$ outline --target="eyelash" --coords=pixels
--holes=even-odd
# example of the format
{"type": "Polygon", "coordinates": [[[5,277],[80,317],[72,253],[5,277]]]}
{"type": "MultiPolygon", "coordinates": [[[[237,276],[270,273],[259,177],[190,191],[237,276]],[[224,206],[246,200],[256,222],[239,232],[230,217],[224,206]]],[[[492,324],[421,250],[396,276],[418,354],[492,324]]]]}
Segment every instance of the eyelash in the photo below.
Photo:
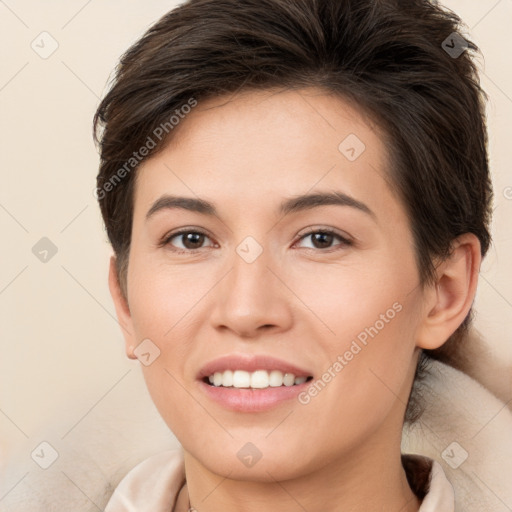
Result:
{"type": "MultiPolygon", "coordinates": [[[[160,243],[159,242],[158,247],[170,246],[172,251],[180,254],[193,253],[202,249],[203,248],[185,250],[172,247],[170,243],[173,238],[186,234],[199,234],[208,237],[208,234],[199,229],[184,229],[164,236],[160,243]]],[[[300,236],[298,242],[309,236],[320,233],[323,234],[332,235],[340,240],[342,242],[338,245],[342,247],[352,246],[353,242],[331,229],[327,228],[322,228],[309,231],[300,236]]],[[[340,249],[332,248],[323,249],[311,248],[306,248],[306,249],[315,251],[326,252],[332,252],[340,249]]]]}

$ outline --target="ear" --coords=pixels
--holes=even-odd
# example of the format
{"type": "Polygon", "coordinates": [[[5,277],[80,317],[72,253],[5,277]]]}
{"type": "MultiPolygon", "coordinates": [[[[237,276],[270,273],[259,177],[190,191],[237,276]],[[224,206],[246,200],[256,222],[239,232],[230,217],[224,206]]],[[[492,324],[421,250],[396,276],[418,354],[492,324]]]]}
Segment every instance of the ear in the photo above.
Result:
{"type": "Polygon", "coordinates": [[[454,240],[450,256],[439,264],[436,270],[436,282],[425,289],[425,306],[420,325],[417,332],[416,345],[424,349],[435,349],[440,347],[456,330],[465,319],[473,303],[476,292],[481,260],[481,252],[479,239],[473,233],[467,233],[454,240]]]}
{"type": "Polygon", "coordinates": [[[125,348],[127,357],[131,359],[137,359],[133,352],[136,346],[135,342],[133,325],[128,304],[122,293],[116,268],[116,258],[113,254],[110,259],[109,274],[108,278],[109,288],[114,304],[118,320],[122,330],[125,341],[125,348]]]}

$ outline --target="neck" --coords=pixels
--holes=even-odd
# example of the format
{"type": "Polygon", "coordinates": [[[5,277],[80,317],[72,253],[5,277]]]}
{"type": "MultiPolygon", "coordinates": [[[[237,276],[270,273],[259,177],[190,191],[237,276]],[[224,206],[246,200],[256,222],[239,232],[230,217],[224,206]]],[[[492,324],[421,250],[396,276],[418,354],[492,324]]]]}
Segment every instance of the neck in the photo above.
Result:
{"type": "Polygon", "coordinates": [[[237,480],[212,473],[187,451],[184,452],[186,483],[178,496],[175,512],[187,512],[191,506],[198,512],[258,512],[262,510],[280,510],[280,512],[295,512],[299,510],[330,512],[348,511],[355,512],[368,512],[386,510],[396,510],[402,512],[417,512],[421,503],[409,486],[401,461],[399,448],[382,450],[366,444],[364,449],[355,454],[335,460],[313,472],[280,482],[272,477],[264,481],[237,480]]]}

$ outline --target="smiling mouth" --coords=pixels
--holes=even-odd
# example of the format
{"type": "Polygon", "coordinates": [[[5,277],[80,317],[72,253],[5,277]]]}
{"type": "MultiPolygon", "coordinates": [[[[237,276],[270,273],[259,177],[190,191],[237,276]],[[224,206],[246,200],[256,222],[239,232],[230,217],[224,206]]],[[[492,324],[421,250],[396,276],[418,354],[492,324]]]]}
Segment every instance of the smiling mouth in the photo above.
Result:
{"type": "Polygon", "coordinates": [[[282,387],[290,387],[302,384],[313,380],[312,376],[296,376],[291,373],[284,373],[278,370],[266,371],[268,370],[258,370],[251,372],[240,370],[226,370],[223,372],[216,372],[209,376],[202,379],[203,382],[213,387],[222,387],[234,389],[262,389],[282,387]]]}

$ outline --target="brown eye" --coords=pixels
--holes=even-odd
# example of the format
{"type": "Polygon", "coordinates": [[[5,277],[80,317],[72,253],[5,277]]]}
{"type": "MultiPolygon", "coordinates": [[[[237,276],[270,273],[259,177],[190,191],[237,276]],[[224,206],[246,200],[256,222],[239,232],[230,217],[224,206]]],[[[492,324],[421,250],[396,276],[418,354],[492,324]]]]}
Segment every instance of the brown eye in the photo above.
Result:
{"type": "Polygon", "coordinates": [[[315,245],[317,249],[318,248],[324,248],[328,247],[332,244],[334,237],[335,236],[329,233],[319,232],[311,235],[312,237],[313,245],[315,245]]]}
{"type": "Polygon", "coordinates": [[[300,241],[310,238],[312,242],[312,247],[307,247],[305,248],[320,249],[329,249],[333,247],[339,246],[342,248],[351,245],[353,243],[339,234],[331,230],[323,230],[311,231],[303,235],[300,239],[300,241]],[[333,246],[333,242],[336,238],[342,242],[333,246]]]}
{"type": "Polygon", "coordinates": [[[200,247],[204,241],[205,235],[200,233],[192,232],[180,235],[182,238],[183,244],[186,248],[191,249],[196,249],[200,247]]]}
{"type": "Polygon", "coordinates": [[[188,252],[203,248],[204,241],[210,238],[205,233],[190,230],[188,231],[183,231],[172,234],[163,241],[162,245],[170,247],[171,250],[178,252],[188,252]],[[172,242],[175,238],[180,243],[172,242]]]}

